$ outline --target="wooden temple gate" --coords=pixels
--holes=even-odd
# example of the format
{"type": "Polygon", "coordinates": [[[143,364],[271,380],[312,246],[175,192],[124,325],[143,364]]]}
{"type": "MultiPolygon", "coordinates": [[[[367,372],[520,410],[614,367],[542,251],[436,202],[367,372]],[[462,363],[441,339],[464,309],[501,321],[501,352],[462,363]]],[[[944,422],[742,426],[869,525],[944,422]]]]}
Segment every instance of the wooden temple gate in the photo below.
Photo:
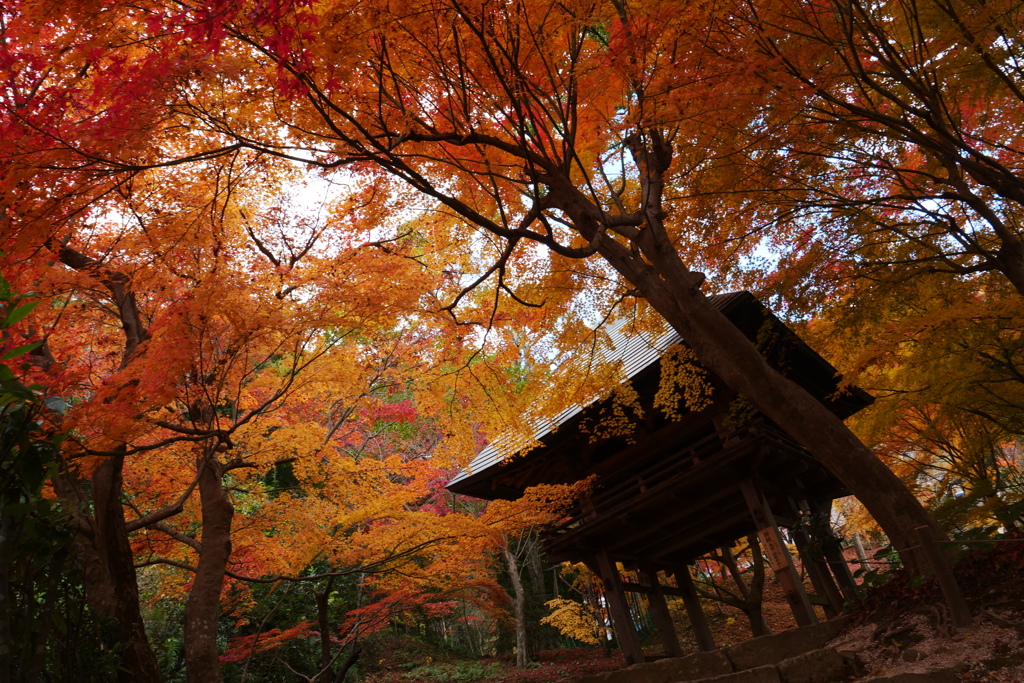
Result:
{"type": "MultiPolygon", "coordinates": [[[[548,533],[544,545],[551,561],[583,562],[601,578],[616,634],[629,664],[645,661],[626,596],[629,591],[645,594],[666,655],[682,655],[665,596],[681,596],[699,647],[707,651],[715,646],[687,567],[700,556],[756,532],[799,626],[816,622],[816,616],[779,527],[787,527],[826,616],[834,616],[855,591],[854,580],[826,523],[808,524],[815,519],[827,522],[832,500],[848,493],[839,481],[781,429],[755,410],[736,418],[736,396],[712,376],[711,405],[673,421],[666,418],[652,404],[659,385],[661,352],[680,339],[672,331],[653,341],[611,333],[616,346],[609,360],[620,360],[645,412],[633,435],[595,442],[578,428],[582,419],[599,419],[602,404],[570,408],[554,419],[559,429],[541,429],[537,435],[543,445],[515,458],[506,458],[494,446],[486,449],[447,487],[453,492],[486,499],[520,497],[527,486],[568,483],[596,474],[595,488],[570,519],[548,533]],[[617,565],[637,572],[638,581],[624,581],[617,565]],[[660,576],[674,577],[674,585],[665,585],[660,576]]],[[[714,304],[751,340],[760,340],[766,359],[808,390],[843,419],[870,403],[871,398],[855,387],[838,392],[838,373],[747,292],[713,297],[714,304]]]]}

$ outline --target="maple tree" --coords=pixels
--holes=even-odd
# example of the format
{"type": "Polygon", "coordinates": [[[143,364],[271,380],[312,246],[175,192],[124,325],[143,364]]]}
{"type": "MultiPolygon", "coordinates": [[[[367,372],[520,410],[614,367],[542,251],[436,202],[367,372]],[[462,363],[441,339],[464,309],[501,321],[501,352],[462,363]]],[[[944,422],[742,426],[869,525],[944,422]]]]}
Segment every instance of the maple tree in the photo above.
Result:
{"type": "Polygon", "coordinates": [[[715,579],[715,572],[710,572],[710,581],[700,581],[695,584],[698,595],[706,599],[716,600],[740,610],[748,618],[752,635],[756,637],[771,633],[771,629],[765,620],[762,611],[766,573],[765,569],[766,563],[763,557],[760,544],[756,536],[752,535],[746,538],[746,547],[740,548],[734,553],[732,548],[724,547],[713,553],[704,563],[706,568],[709,562],[722,569],[721,573],[724,577],[726,569],[735,589],[731,589],[715,579]],[[749,582],[743,578],[740,561],[750,573],[749,582]],[[749,551],[749,556],[740,558],[749,551]]]}
{"type": "Polygon", "coordinates": [[[613,635],[607,610],[607,602],[601,591],[599,578],[582,563],[575,564],[566,562],[561,564],[560,571],[563,585],[567,588],[566,597],[559,596],[544,603],[550,613],[541,618],[541,622],[552,625],[564,635],[580,642],[593,645],[602,645],[606,656],[610,650],[610,641],[613,635]]]}
{"type": "Polygon", "coordinates": [[[784,153],[744,161],[781,177],[770,202],[787,211],[783,222],[816,226],[816,235],[805,235],[798,250],[806,252],[814,241],[827,246],[817,257],[833,263],[845,253],[857,254],[860,272],[898,281],[916,272],[943,272],[966,276],[990,271],[1006,279],[1018,294],[1024,293],[1024,245],[1016,213],[1024,197],[1019,116],[1024,100],[1020,62],[1020,7],[1015,3],[930,2],[926,3],[835,1],[820,6],[802,2],[782,2],[763,8],[739,8],[727,23],[743,37],[737,47],[747,53],[741,58],[784,92],[798,92],[797,120],[785,123],[787,112],[768,103],[759,152],[780,144],[791,145],[784,153]]]}
{"type": "MultiPolygon", "coordinates": [[[[581,3],[556,7],[520,2],[505,8],[501,18],[485,7],[430,2],[403,9],[281,4],[246,14],[241,4],[116,9],[115,29],[134,38],[127,49],[94,50],[111,68],[93,71],[88,88],[80,81],[71,97],[95,108],[95,93],[151,69],[161,50],[137,52],[140,40],[156,48],[175,35],[177,81],[138,79],[169,105],[167,119],[146,133],[174,136],[178,155],[151,143],[131,160],[79,133],[69,166],[105,177],[136,173],[147,166],[235,154],[244,147],[329,170],[348,166],[373,180],[366,210],[380,219],[403,193],[396,178],[433,203],[439,211],[413,228],[450,260],[455,245],[474,245],[452,271],[448,310],[471,320],[495,322],[517,307],[564,310],[582,288],[604,308],[623,296],[640,295],[682,334],[704,364],[796,437],[860,496],[899,547],[910,548],[914,526],[935,526],[917,502],[829,411],[772,369],[696,288],[704,278],[693,270],[709,215],[719,219],[734,206],[724,200],[687,202],[688,184],[702,196],[734,196],[736,174],[758,187],[789,189],[784,174],[747,174],[733,152],[745,148],[756,162],[763,148],[749,139],[789,151],[794,129],[776,126],[760,112],[780,112],[785,119],[814,120],[813,101],[778,67],[767,77],[741,55],[763,54],[745,47],[762,43],[779,51],[784,42],[762,34],[743,6],[712,12],[645,5],[581,3]],[[474,313],[485,290],[498,299],[489,309],[474,313]],[[787,135],[782,145],[762,129],[787,135]],[[538,17],[527,25],[514,17],[538,17]]],[[[733,213],[748,224],[777,205],[759,200],[733,213]]],[[[817,14],[841,27],[845,4],[817,14]]],[[[792,159],[818,159],[829,165],[834,155],[794,154],[792,159]]],[[[17,124],[39,130],[32,114],[19,114],[17,124]]],[[[53,85],[54,78],[43,74],[32,93],[53,85]]],[[[791,10],[783,4],[769,9],[785,20],[791,10]]],[[[725,250],[733,264],[741,250],[725,250]]],[[[920,565],[909,550],[908,565],[920,565]]]]}
{"type": "Polygon", "coordinates": [[[990,275],[965,282],[937,274],[915,279],[898,288],[862,282],[847,284],[844,296],[870,297],[876,304],[871,312],[839,306],[824,306],[807,332],[827,345],[827,339],[842,335],[845,348],[835,349],[855,374],[854,381],[872,390],[877,404],[855,420],[855,429],[939,515],[948,528],[960,529],[997,523],[999,512],[1020,499],[1020,468],[1017,454],[1020,435],[1019,412],[1021,386],[1019,338],[1020,299],[1007,284],[990,275]]]}
{"type": "MultiPolygon", "coordinates": [[[[457,307],[469,292],[489,284],[491,291],[528,307],[546,300],[547,307],[591,283],[608,283],[601,293],[606,303],[631,293],[641,296],[685,337],[703,363],[798,439],[858,494],[900,548],[912,548],[913,528],[935,524],[898,481],[829,411],[767,364],[754,347],[697,290],[703,279],[681,257],[679,243],[688,240],[689,211],[664,197],[685,165],[686,154],[707,153],[704,144],[691,145],[689,119],[705,121],[707,113],[684,108],[694,93],[683,85],[714,69],[709,52],[695,51],[692,62],[674,46],[687,38],[694,17],[682,11],[669,18],[656,6],[582,3],[555,7],[514,2],[500,18],[486,7],[428,2],[420,6],[364,12],[328,5],[282,7],[278,17],[251,19],[231,9],[217,19],[224,44],[254,51],[283,104],[280,120],[294,142],[267,136],[267,129],[238,136],[232,115],[209,117],[195,96],[181,102],[181,112],[225,140],[253,146],[328,169],[355,164],[385,189],[395,177],[439,205],[440,216],[430,219],[430,237],[447,241],[482,230],[481,263],[452,301],[453,313],[474,318],[457,307]],[[538,269],[538,251],[532,244],[547,248],[548,282],[537,283],[526,268],[538,269]],[[364,77],[346,80],[337,76],[358,71],[364,77]],[[318,26],[331,28],[309,41],[318,26]],[[383,27],[365,31],[364,20],[383,27]]],[[[746,81],[748,98],[770,88],[746,81]]],[[[920,566],[909,549],[908,565],[920,566]]]]}
{"type": "MultiPolygon", "coordinates": [[[[274,177],[234,158],[196,179],[165,171],[134,177],[131,189],[94,206],[93,218],[40,246],[18,240],[25,235],[11,234],[4,266],[18,282],[59,302],[24,331],[27,337],[41,334],[45,342],[34,351],[35,373],[73,405],[61,426],[74,434],[53,489],[75,513],[81,531],[75,542],[94,612],[120,625],[109,637],[126,644],[125,674],[139,680],[159,678],[140,615],[133,549],[145,563],[172,562],[193,572],[184,617],[189,676],[201,680],[219,676],[216,631],[222,588],[229,563],[242,563],[253,541],[232,553],[233,544],[289,524],[285,497],[259,508],[258,525],[234,532],[237,498],[230,490],[247,481],[246,472],[290,461],[302,480],[326,484],[318,457],[342,467],[325,452],[333,438],[348,438],[355,401],[388,390],[377,384],[399,357],[422,357],[424,342],[386,344],[398,320],[422,294],[407,276],[406,287],[372,293],[365,286],[419,267],[413,260],[377,249],[347,248],[330,238],[321,248],[322,225],[282,225],[279,207],[249,198],[243,206],[233,200],[247,172],[252,182],[272,182],[274,177]],[[325,407],[319,422],[298,410],[282,420],[281,405],[301,396],[325,407]],[[377,368],[367,350],[390,349],[377,368]],[[300,381],[314,367],[319,381],[300,381]],[[345,276],[319,282],[325,271],[345,276]],[[344,356],[330,353],[345,343],[344,356]]],[[[414,474],[354,467],[337,471],[328,493],[368,508],[345,528],[358,527],[373,511],[422,494],[405,484],[403,499],[374,498],[373,477],[399,476],[403,483],[417,479],[414,474]],[[335,488],[345,479],[353,480],[347,498],[335,488]]],[[[256,577],[302,569],[308,546],[290,555],[279,550],[252,566],[256,577]]],[[[462,422],[444,430],[453,449],[465,445],[456,435],[476,424],[462,422]]],[[[435,413],[447,404],[445,384],[434,386],[435,413]]],[[[395,404],[390,420],[401,419],[402,403],[395,404]]],[[[353,556],[348,566],[374,562],[353,556]]],[[[408,545],[383,555],[408,552],[408,545]]]]}

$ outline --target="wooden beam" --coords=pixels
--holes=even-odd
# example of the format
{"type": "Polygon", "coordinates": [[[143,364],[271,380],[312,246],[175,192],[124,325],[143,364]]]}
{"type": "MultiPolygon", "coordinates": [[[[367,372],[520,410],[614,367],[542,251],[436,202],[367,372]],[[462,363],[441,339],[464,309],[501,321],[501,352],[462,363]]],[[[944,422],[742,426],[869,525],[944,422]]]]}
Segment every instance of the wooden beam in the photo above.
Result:
{"type": "MultiPolygon", "coordinates": [[[[651,595],[654,589],[650,585],[624,581],[623,580],[622,585],[624,592],[633,592],[640,593],[644,595],[651,595]]],[[[685,591],[675,587],[662,585],[661,590],[664,595],[671,595],[677,597],[683,597],[685,591]]]]}
{"type": "Polygon", "coordinates": [[[817,623],[817,619],[793,562],[770,509],[759,487],[750,479],[742,479],[739,484],[758,530],[758,535],[770,565],[781,584],[798,625],[803,626],[817,623]]]}
{"type": "MultiPolygon", "coordinates": [[[[637,530],[624,539],[631,546],[636,548],[638,555],[667,552],[669,547],[681,547],[705,535],[708,527],[707,520],[696,514],[722,501],[727,505],[726,499],[736,494],[738,488],[726,486],[694,505],[684,506],[666,505],[667,511],[658,518],[658,525],[641,530],[637,530]],[[673,532],[667,536],[663,530],[667,527],[673,532]],[[684,522],[689,518],[698,520],[688,524],[684,522]],[[695,531],[691,534],[685,533],[691,529],[695,531]],[[676,540],[681,536],[681,542],[676,540]]],[[[721,519],[722,509],[715,508],[713,512],[716,520],[721,519]]]]}
{"type": "Polygon", "coordinates": [[[807,533],[802,530],[791,530],[796,545],[803,565],[806,570],[817,595],[825,598],[827,602],[822,605],[825,615],[829,620],[837,617],[842,610],[843,600],[824,560],[820,557],[816,558],[812,557],[811,546],[812,541],[807,533]]]}
{"type": "Polygon", "coordinates": [[[614,561],[610,557],[606,549],[601,548],[594,557],[594,565],[592,569],[601,579],[605,589],[605,594],[616,635],[623,653],[628,665],[645,662],[645,660],[633,621],[630,615],[623,588],[620,575],[614,561]]]}
{"type": "Polygon", "coordinates": [[[665,597],[665,593],[659,579],[657,570],[648,562],[640,566],[640,576],[646,580],[650,587],[649,600],[650,609],[662,644],[668,657],[682,657],[683,653],[665,597]]]}
{"type": "Polygon", "coordinates": [[[715,650],[716,646],[691,577],[687,566],[683,565],[673,571],[677,584],[682,591],[685,608],[691,623],[698,648],[703,651],[710,651],[715,650]]]}

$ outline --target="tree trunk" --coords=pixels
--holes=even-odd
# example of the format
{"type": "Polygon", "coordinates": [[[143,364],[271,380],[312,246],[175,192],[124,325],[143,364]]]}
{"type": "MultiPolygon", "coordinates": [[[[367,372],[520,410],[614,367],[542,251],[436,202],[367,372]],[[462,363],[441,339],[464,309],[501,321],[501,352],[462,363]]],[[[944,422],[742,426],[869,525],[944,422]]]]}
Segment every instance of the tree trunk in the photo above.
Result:
{"type": "Polygon", "coordinates": [[[327,580],[323,590],[315,593],[317,606],[318,624],[320,635],[320,670],[326,670],[331,666],[332,660],[331,649],[329,610],[329,598],[332,591],[335,577],[331,576],[327,580]]]}
{"type": "Polygon", "coordinates": [[[531,531],[526,541],[527,563],[531,584],[531,593],[534,600],[539,603],[542,603],[545,596],[545,585],[544,574],[540,551],[540,540],[537,534],[531,531]]]}
{"type": "Polygon", "coordinates": [[[353,643],[351,652],[341,666],[334,680],[334,683],[343,683],[348,672],[358,660],[362,652],[361,647],[357,644],[353,643]]]}
{"type": "Polygon", "coordinates": [[[525,668],[530,662],[527,637],[525,606],[525,592],[521,579],[517,559],[506,543],[502,548],[514,593],[513,602],[513,610],[516,623],[516,640],[517,644],[516,661],[517,668],[525,668]]]}
{"type": "Polygon", "coordinates": [[[123,655],[118,675],[118,681],[131,682],[161,681],[160,669],[147,638],[140,610],[137,579],[121,501],[124,456],[108,456],[94,472],[91,478],[91,497],[94,517],[89,517],[86,512],[88,501],[83,490],[83,482],[66,472],[54,478],[55,491],[72,513],[81,530],[71,547],[82,568],[88,606],[97,619],[113,628],[105,634],[104,646],[122,648],[123,655]]]}
{"type": "Polygon", "coordinates": [[[870,568],[867,556],[859,533],[854,532],[852,536],[853,543],[860,567],[861,570],[865,572],[870,571],[870,568]]]}
{"type": "Polygon", "coordinates": [[[916,575],[926,567],[910,548],[914,546],[912,530],[918,526],[929,526],[941,534],[941,530],[920,503],[894,474],[830,411],[808,392],[770,367],[752,343],[719,311],[712,306],[705,296],[690,288],[676,286],[677,300],[667,299],[664,287],[648,287],[653,290],[647,299],[663,304],[669,320],[695,349],[699,358],[728,385],[753,402],[759,410],[797,440],[856,495],[884,529],[911,573],[916,575]]]}
{"type": "Polygon", "coordinates": [[[763,616],[763,601],[765,578],[765,564],[757,534],[751,534],[746,539],[752,554],[752,561],[753,573],[749,589],[748,602],[750,610],[747,615],[751,625],[752,633],[754,637],[771,634],[772,630],[763,616]]]}
{"type": "Polygon", "coordinates": [[[827,408],[810,393],[771,367],[756,347],[699,290],[704,275],[692,272],[682,261],[664,222],[667,215],[662,206],[666,175],[673,156],[672,145],[659,130],[649,129],[629,136],[626,142],[640,173],[643,225],[628,235],[628,245],[606,234],[605,213],[579,192],[568,177],[554,174],[543,177],[551,189],[550,205],[560,209],[571,218],[574,228],[597,248],[598,253],[684,338],[704,365],[734,391],[751,401],[757,408],[800,443],[856,495],[884,529],[911,573],[917,575],[927,566],[923,557],[913,551],[916,527],[928,526],[941,536],[942,530],[901,481],[827,408]]]}
{"type": "MultiPolygon", "coordinates": [[[[798,441],[857,496],[886,532],[912,575],[920,573],[926,566],[912,550],[915,527],[926,525],[942,533],[933,519],[897,477],[827,408],[807,391],[770,366],[751,340],[747,339],[697,288],[703,278],[686,268],[662,229],[654,231],[645,228],[642,232],[651,234],[644,239],[643,256],[633,253],[610,239],[602,241],[600,252],[672,326],[692,348],[700,361],[729,387],[752,402],[759,410],[798,441]]],[[[648,221],[656,221],[660,227],[660,218],[655,214],[648,221]]],[[[596,233],[596,224],[589,232],[596,233]]]]}
{"type": "MultiPolygon", "coordinates": [[[[538,619],[537,613],[543,611],[547,597],[546,590],[545,573],[541,553],[541,541],[539,536],[535,531],[531,531],[526,539],[526,565],[529,573],[530,581],[529,605],[527,612],[531,619],[538,619]]],[[[529,651],[535,653],[550,649],[557,649],[559,644],[553,628],[535,628],[532,632],[532,639],[529,651]]]]}
{"type": "Polygon", "coordinates": [[[188,683],[218,683],[222,681],[216,636],[220,610],[220,596],[226,568],[231,552],[231,530],[233,508],[223,487],[220,469],[211,448],[204,448],[204,454],[198,459],[200,496],[202,515],[202,542],[199,561],[192,588],[187,599],[185,611],[184,638],[186,671],[188,683]]]}
{"type": "Polygon", "coordinates": [[[746,537],[752,556],[752,573],[749,587],[745,582],[730,548],[724,546],[721,550],[722,559],[737,586],[741,599],[735,606],[739,608],[749,620],[753,637],[771,634],[772,630],[763,617],[763,594],[766,575],[764,561],[761,551],[760,544],[755,533],[746,537]]]}

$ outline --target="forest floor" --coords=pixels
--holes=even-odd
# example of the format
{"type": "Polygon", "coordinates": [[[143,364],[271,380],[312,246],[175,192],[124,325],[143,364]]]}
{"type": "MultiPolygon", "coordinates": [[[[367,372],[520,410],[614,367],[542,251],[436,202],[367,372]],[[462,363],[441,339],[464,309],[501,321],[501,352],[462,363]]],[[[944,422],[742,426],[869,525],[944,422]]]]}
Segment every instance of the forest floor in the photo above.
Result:
{"type": "Polygon", "coordinates": [[[949,621],[948,612],[934,581],[911,582],[903,572],[895,572],[887,582],[870,590],[867,597],[854,608],[851,628],[830,646],[842,651],[857,651],[865,667],[865,677],[927,671],[946,668],[955,670],[962,681],[994,681],[1017,683],[1024,681],[1024,537],[997,542],[971,552],[954,566],[956,577],[975,618],[971,627],[957,630],[949,621]]]}
{"type": "MultiPolygon", "coordinates": [[[[885,583],[870,587],[867,597],[853,608],[851,628],[830,645],[841,651],[856,652],[863,666],[861,681],[875,676],[953,668],[964,682],[986,681],[1012,683],[1024,682],[1024,539],[975,550],[955,565],[956,577],[976,618],[971,628],[959,630],[953,628],[937,587],[931,581],[911,582],[902,571],[893,572],[885,583]]],[[[538,652],[532,667],[516,670],[512,656],[467,660],[426,656],[400,667],[383,668],[366,678],[366,683],[548,683],[570,677],[623,668],[625,664],[621,653],[613,649],[608,657],[599,647],[538,652]]],[[[708,615],[717,644],[724,646],[750,638],[748,625],[741,613],[712,606],[708,615]]],[[[770,581],[766,587],[765,618],[775,631],[795,626],[780,589],[770,581]]],[[[684,650],[695,651],[694,645],[684,643],[684,650]]]]}

